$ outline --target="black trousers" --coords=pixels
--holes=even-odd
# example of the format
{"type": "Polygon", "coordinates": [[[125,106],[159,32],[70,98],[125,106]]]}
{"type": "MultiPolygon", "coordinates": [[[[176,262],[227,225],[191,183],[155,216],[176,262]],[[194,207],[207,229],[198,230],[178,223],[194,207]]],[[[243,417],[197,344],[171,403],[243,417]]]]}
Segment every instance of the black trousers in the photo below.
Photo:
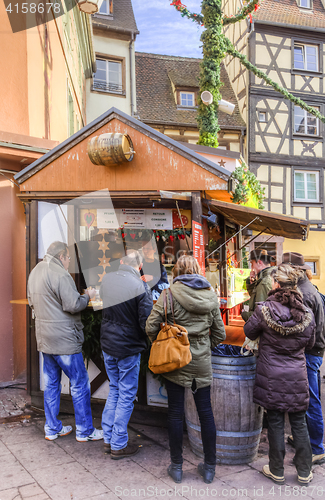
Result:
{"type": "MultiPolygon", "coordinates": [[[[185,388],[170,381],[166,380],[166,386],[168,397],[168,427],[171,461],[176,464],[183,464],[182,452],[183,446],[183,434],[184,404],[185,388]]],[[[193,394],[200,421],[204,455],[205,459],[205,463],[212,466],[216,464],[216,429],[211,405],[210,390],[210,386],[198,389],[193,394]]]]}
{"type": "MultiPolygon", "coordinates": [[[[308,431],[306,421],[306,411],[292,413],[288,413],[290,423],[296,452],[293,460],[299,476],[307,477],[311,471],[312,459],[312,453],[308,431]]],[[[284,471],[285,443],[284,436],[284,425],[285,413],[275,410],[267,410],[268,426],[269,454],[269,466],[272,473],[278,476],[284,476],[284,471]]]]}

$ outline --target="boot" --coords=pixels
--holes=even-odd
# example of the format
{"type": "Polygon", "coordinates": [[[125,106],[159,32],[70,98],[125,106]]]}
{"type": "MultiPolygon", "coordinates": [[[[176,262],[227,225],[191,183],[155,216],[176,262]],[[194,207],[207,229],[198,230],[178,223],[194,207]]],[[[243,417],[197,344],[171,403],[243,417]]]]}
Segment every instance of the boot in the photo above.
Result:
{"type": "Polygon", "coordinates": [[[215,476],[215,465],[211,465],[204,463],[199,463],[198,466],[198,471],[201,476],[202,476],[205,483],[208,484],[212,483],[213,480],[215,476]]]}
{"type": "Polygon", "coordinates": [[[172,461],[167,470],[169,476],[173,479],[175,483],[181,483],[182,479],[183,472],[182,469],[182,464],[175,464],[172,461]]]}

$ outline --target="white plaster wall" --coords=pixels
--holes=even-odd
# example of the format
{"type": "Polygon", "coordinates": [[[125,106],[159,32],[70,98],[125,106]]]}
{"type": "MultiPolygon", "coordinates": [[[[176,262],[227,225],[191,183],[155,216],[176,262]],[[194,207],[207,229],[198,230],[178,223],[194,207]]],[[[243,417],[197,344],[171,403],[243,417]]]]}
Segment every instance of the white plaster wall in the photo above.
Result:
{"type": "MultiPolygon", "coordinates": [[[[114,39],[96,35],[94,38],[94,50],[96,54],[98,53],[110,56],[117,56],[125,58],[125,85],[126,95],[124,96],[102,93],[97,93],[91,92],[92,80],[88,78],[86,86],[86,111],[87,123],[89,123],[104,113],[112,107],[115,107],[121,111],[131,115],[131,103],[130,80],[130,64],[129,41],[114,39]]],[[[133,90],[134,108],[134,112],[136,112],[135,84],[135,68],[134,45],[133,43],[132,58],[133,90]]]]}

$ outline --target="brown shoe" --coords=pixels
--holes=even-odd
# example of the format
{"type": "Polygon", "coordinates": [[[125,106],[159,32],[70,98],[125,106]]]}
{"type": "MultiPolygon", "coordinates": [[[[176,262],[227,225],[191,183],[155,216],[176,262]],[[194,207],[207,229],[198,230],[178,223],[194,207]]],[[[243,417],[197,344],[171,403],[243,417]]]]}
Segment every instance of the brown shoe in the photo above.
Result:
{"type": "Polygon", "coordinates": [[[111,449],[111,457],[113,460],[117,460],[128,457],[132,456],[138,453],[140,449],[138,444],[132,444],[128,443],[126,447],[122,449],[118,450],[115,450],[111,449]]]}
{"type": "Polygon", "coordinates": [[[104,443],[104,454],[111,454],[111,445],[107,443],[104,443]]]}

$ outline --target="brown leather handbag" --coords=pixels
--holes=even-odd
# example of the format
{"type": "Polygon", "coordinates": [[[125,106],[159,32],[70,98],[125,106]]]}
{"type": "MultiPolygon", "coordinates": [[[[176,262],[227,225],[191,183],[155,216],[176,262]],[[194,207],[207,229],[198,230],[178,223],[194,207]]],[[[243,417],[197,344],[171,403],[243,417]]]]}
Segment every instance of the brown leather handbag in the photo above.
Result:
{"type": "Polygon", "coordinates": [[[172,294],[169,288],[168,290],[173,318],[173,325],[167,324],[167,292],[164,288],[163,293],[165,316],[165,323],[161,323],[161,328],[156,339],[152,344],[148,365],[150,370],[156,374],[162,374],[170,372],[183,367],[190,363],[192,356],[190,350],[190,344],[188,338],[188,333],[185,328],[175,323],[172,294]]]}

